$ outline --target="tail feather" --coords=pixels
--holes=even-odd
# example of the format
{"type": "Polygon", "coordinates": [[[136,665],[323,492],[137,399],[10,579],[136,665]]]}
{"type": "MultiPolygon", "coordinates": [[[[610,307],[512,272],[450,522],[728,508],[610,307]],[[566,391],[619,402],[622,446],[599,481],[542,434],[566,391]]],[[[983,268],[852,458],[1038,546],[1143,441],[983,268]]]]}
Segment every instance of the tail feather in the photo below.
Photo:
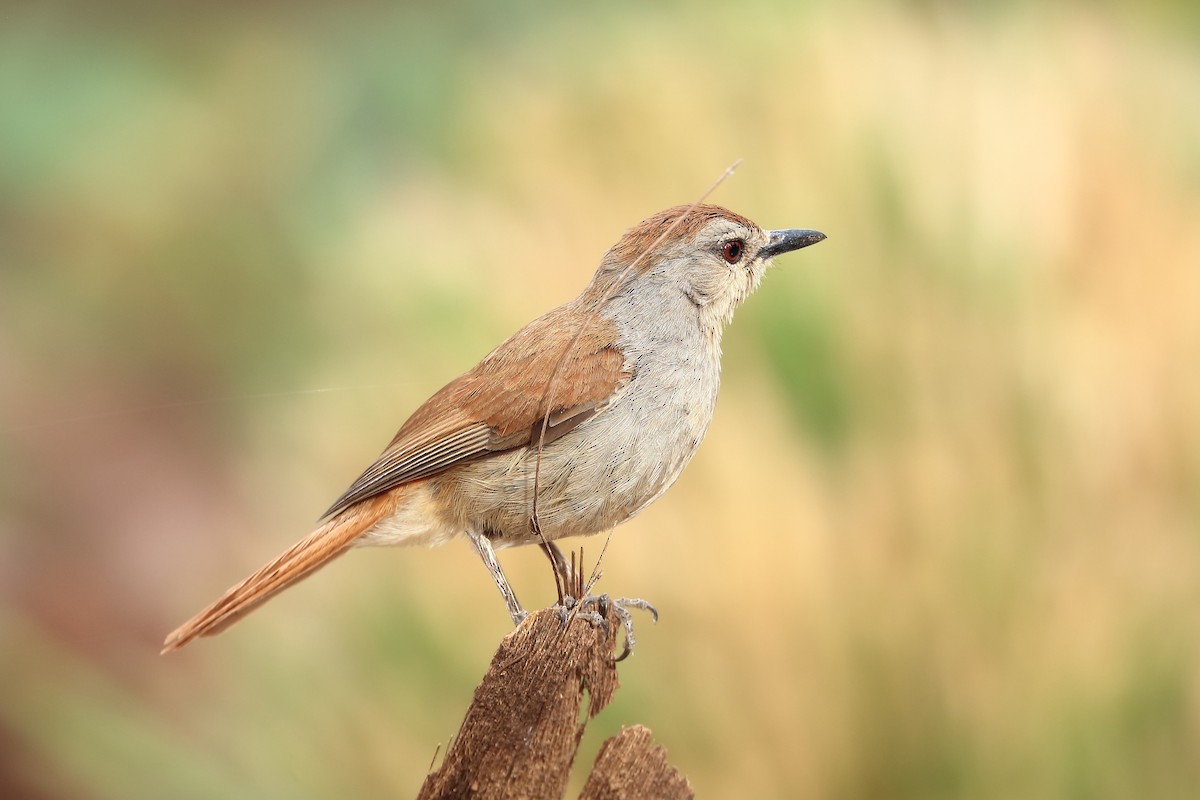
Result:
{"type": "Polygon", "coordinates": [[[164,643],[162,654],[178,649],[198,637],[215,635],[239,620],[278,593],[304,578],[351,548],[358,538],[391,510],[392,503],[384,496],[362,502],[340,513],[244,580],[232,587],[220,598],[168,635],[164,643]]]}

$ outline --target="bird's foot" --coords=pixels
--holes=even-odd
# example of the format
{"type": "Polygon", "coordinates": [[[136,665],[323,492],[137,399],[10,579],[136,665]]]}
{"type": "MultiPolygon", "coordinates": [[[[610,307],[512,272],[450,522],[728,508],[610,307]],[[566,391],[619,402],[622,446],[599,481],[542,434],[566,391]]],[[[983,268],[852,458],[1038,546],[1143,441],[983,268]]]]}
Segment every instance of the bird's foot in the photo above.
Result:
{"type": "Polygon", "coordinates": [[[564,596],[563,601],[554,606],[564,626],[573,614],[591,622],[593,626],[603,628],[607,636],[609,632],[608,613],[611,610],[621,623],[625,633],[624,649],[614,661],[619,662],[631,655],[636,642],[631,609],[649,611],[654,622],[658,622],[658,612],[652,604],[645,600],[637,598],[612,598],[606,594],[595,595],[587,594],[578,600],[570,595],[564,596]]]}

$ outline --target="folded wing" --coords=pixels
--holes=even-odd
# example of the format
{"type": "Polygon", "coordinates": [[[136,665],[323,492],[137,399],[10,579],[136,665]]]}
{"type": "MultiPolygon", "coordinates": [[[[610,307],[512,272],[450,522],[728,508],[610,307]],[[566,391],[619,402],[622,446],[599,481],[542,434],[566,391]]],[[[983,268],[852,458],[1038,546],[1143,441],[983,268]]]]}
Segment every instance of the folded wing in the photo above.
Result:
{"type": "Polygon", "coordinates": [[[322,516],[332,516],[366,499],[388,491],[407,482],[434,475],[452,467],[489,454],[538,443],[545,423],[545,443],[551,442],[603,409],[629,379],[612,324],[592,316],[578,338],[579,326],[570,324],[570,317],[579,318],[565,305],[535,320],[485,357],[478,365],[437,392],[408,419],[382,454],[322,516]],[[569,347],[573,354],[563,359],[569,347]]]}

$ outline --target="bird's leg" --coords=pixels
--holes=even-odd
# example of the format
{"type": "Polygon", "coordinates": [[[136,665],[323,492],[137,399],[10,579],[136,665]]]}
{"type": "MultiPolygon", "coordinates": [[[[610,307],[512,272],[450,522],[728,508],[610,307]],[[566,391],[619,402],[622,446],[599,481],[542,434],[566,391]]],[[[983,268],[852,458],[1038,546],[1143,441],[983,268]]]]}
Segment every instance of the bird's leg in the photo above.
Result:
{"type": "Polygon", "coordinates": [[[514,625],[518,625],[529,615],[521,606],[514,592],[505,576],[489,539],[485,535],[471,531],[467,531],[472,543],[486,566],[503,597],[514,625]]]}
{"type": "Polygon", "coordinates": [[[583,576],[583,553],[581,548],[578,563],[572,550],[570,562],[553,542],[541,540],[542,547],[551,563],[556,575],[556,585],[559,589],[559,598],[554,607],[563,625],[567,624],[572,614],[588,620],[594,627],[602,627],[607,635],[609,631],[608,614],[610,608],[620,622],[625,632],[625,645],[621,653],[615,660],[619,662],[631,654],[636,641],[630,609],[646,610],[651,614],[654,622],[658,621],[658,613],[655,607],[645,600],[634,598],[612,598],[606,594],[592,595],[591,588],[602,576],[597,568],[586,582],[583,576]]]}
{"type": "Polygon", "coordinates": [[[582,577],[583,562],[582,549],[579,554],[578,569],[575,560],[576,554],[573,549],[569,561],[555,543],[548,541],[543,541],[543,548],[555,572],[558,591],[558,598],[554,607],[564,626],[573,612],[592,622],[593,626],[604,627],[607,633],[608,624],[603,613],[579,607],[579,599],[588,593],[582,577]]]}
{"type": "Polygon", "coordinates": [[[543,544],[543,549],[551,563],[556,575],[556,587],[558,591],[558,604],[562,605],[567,596],[575,594],[574,585],[574,568],[554,542],[546,541],[543,544]]]}

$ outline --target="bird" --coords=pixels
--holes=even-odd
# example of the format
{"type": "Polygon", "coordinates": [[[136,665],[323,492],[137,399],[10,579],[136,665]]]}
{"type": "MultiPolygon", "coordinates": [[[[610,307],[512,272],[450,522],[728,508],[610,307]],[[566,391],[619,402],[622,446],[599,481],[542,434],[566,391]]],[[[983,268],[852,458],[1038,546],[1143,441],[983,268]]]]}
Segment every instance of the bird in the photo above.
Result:
{"type": "Polygon", "coordinates": [[[591,281],[576,298],[538,317],[486,355],[477,365],[445,385],[412,413],[383,452],[326,511],[317,528],[169,634],[161,652],[176,650],[196,638],[219,633],[269,599],[355,547],[377,545],[438,545],[464,536],[478,553],[499,589],[514,625],[526,616],[494,552],[508,546],[544,543],[555,564],[566,569],[556,539],[608,532],[646,508],[675,482],[698,448],[712,421],[720,380],[722,336],[736,309],[756,289],[774,257],[824,241],[825,234],[809,229],[764,230],[745,217],[716,205],[694,203],[667,208],[629,229],[603,256],[591,281]]]}

